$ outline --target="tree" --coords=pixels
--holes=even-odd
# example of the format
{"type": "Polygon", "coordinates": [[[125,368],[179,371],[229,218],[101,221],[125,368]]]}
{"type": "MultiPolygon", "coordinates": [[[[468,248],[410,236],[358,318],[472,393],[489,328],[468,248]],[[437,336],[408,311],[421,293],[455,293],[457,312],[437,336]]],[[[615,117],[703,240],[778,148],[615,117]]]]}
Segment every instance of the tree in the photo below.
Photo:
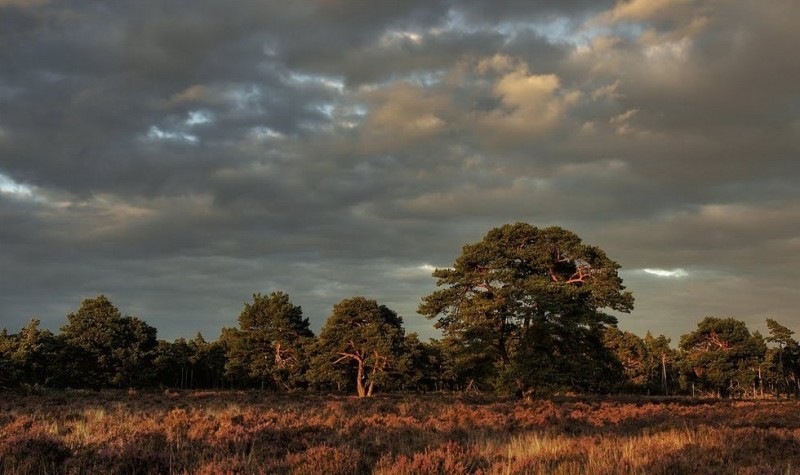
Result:
{"type": "Polygon", "coordinates": [[[168,385],[182,389],[190,387],[190,360],[192,356],[192,349],[185,338],[179,337],[174,342],[161,345],[158,358],[156,359],[159,369],[167,369],[171,374],[171,381],[168,385]]]}
{"type": "Polygon", "coordinates": [[[767,361],[771,385],[777,394],[785,393],[787,396],[793,392],[800,392],[800,345],[793,337],[794,331],[784,326],[772,319],[767,319],[766,322],[770,335],[766,340],[771,343],[777,344],[778,348],[769,348],[767,356],[767,361]]]}
{"type": "Polygon", "coordinates": [[[678,355],[676,351],[670,347],[670,339],[663,335],[655,337],[648,331],[643,341],[645,345],[647,358],[645,364],[647,376],[647,384],[648,390],[666,395],[670,392],[671,382],[677,379],[675,366],[674,363],[678,360],[678,355]]]}
{"type": "Polygon", "coordinates": [[[201,383],[203,387],[220,388],[225,384],[225,369],[227,349],[222,341],[217,340],[206,344],[203,348],[200,357],[202,362],[203,378],[201,383]]]}
{"type": "Polygon", "coordinates": [[[34,318],[17,333],[14,350],[11,354],[14,365],[20,373],[19,381],[28,384],[44,386],[62,386],[68,379],[65,374],[64,341],[48,330],[39,328],[40,320],[34,318]]]}
{"type": "Polygon", "coordinates": [[[16,336],[9,334],[5,327],[0,334],[0,389],[15,386],[20,382],[21,375],[15,361],[11,358],[16,349],[16,336]]]}
{"type": "Polygon", "coordinates": [[[228,357],[228,372],[232,374],[239,373],[258,381],[262,388],[268,383],[274,387],[290,389],[301,383],[308,365],[307,348],[313,336],[307,318],[303,318],[301,307],[292,304],[287,294],[282,292],[274,292],[267,296],[263,296],[259,293],[253,295],[253,304],[246,303],[239,317],[239,330],[227,330],[226,339],[229,348],[228,357]]]}
{"type": "Polygon", "coordinates": [[[768,342],[776,343],[781,348],[797,344],[797,341],[791,336],[796,332],[782,325],[773,319],[767,318],[766,321],[770,335],[767,339],[768,342]]]}
{"type": "Polygon", "coordinates": [[[225,354],[223,371],[225,380],[229,382],[233,388],[240,387],[246,385],[250,382],[249,369],[249,353],[246,348],[247,343],[237,328],[222,327],[220,336],[216,342],[224,350],[225,354]]]}
{"type": "Polygon", "coordinates": [[[631,389],[639,391],[647,391],[648,375],[648,367],[647,363],[648,357],[647,347],[644,341],[636,335],[627,331],[622,331],[613,327],[608,327],[603,334],[604,344],[613,354],[622,366],[625,378],[624,384],[621,389],[631,389]]]}
{"type": "Polygon", "coordinates": [[[449,335],[445,334],[442,339],[434,343],[434,348],[440,358],[441,372],[438,376],[440,388],[445,386],[454,390],[470,390],[477,391],[481,390],[481,385],[491,380],[496,374],[495,362],[492,353],[486,350],[486,342],[474,333],[465,333],[449,335]]]}
{"type": "Polygon", "coordinates": [[[740,394],[756,382],[760,362],[765,360],[766,346],[762,337],[757,334],[751,334],[744,322],[731,318],[705,317],[694,332],[681,336],[680,347],[682,352],[681,369],[684,385],[693,384],[700,389],[719,396],[723,396],[740,394]]]}
{"type": "Polygon", "coordinates": [[[152,363],[157,345],[156,329],[137,317],[122,316],[119,310],[105,296],[101,295],[95,298],[83,300],[78,311],[68,315],[68,324],[60,329],[67,344],[77,350],[73,362],[75,371],[82,371],[83,384],[96,387],[109,386],[121,387],[146,385],[151,383],[155,377],[155,368],[152,363]]]}
{"type": "Polygon", "coordinates": [[[205,387],[202,377],[205,372],[205,353],[209,345],[199,331],[193,340],[188,341],[182,337],[178,338],[173,342],[159,341],[153,361],[155,366],[159,383],[168,386],[180,388],[186,388],[205,387]],[[198,377],[196,382],[196,372],[198,377]]]}
{"type": "MultiPolygon", "coordinates": [[[[204,372],[205,359],[209,344],[205,339],[200,332],[197,332],[195,338],[189,341],[188,345],[190,350],[188,359],[190,370],[189,383],[189,387],[196,388],[195,373],[197,373],[198,379],[201,379],[204,372]]],[[[198,381],[201,386],[202,382],[198,381]]]]}
{"type": "Polygon", "coordinates": [[[629,312],[633,307],[633,297],[624,287],[618,273],[619,265],[607,257],[600,248],[583,244],[577,235],[559,227],[537,228],[524,222],[492,229],[480,242],[465,246],[452,268],[436,269],[433,274],[440,289],[423,298],[418,312],[430,319],[437,319],[435,326],[443,330],[446,337],[469,349],[473,358],[491,362],[492,366],[481,382],[519,393],[530,393],[555,387],[595,390],[602,390],[613,377],[605,372],[614,370],[613,359],[602,344],[602,330],[616,324],[616,318],[599,311],[606,308],[620,312],[629,312]]]}
{"type": "Polygon", "coordinates": [[[441,341],[431,339],[427,342],[421,341],[416,333],[411,333],[406,336],[405,345],[401,359],[402,371],[399,383],[400,389],[411,389],[417,391],[427,391],[442,390],[446,387],[452,387],[454,382],[454,375],[449,358],[445,355],[441,341]]]}
{"type": "Polygon", "coordinates": [[[404,350],[404,332],[402,319],[395,312],[373,300],[362,297],[355,297],[341,301],[334,306],[331,314],[322,329],[317,344],[317,353],[312,364],[312,375],[317,383],[335,383],[340,386],[350,381],[354,382],[358,397],[372,397],[376,386],[387,381],[391,375],[390,372],[397,369],[404,350]]]}
{"type": "Polygon", "coordinates": [[[161,386],[172,387],[183,387],[183,373],[179,358],[175,351],[175,344],[178,342],[171,342],[164,340],[158,340],[156,349],[154,351],[153,363],[155,367],[157,384],[161,386]]]}

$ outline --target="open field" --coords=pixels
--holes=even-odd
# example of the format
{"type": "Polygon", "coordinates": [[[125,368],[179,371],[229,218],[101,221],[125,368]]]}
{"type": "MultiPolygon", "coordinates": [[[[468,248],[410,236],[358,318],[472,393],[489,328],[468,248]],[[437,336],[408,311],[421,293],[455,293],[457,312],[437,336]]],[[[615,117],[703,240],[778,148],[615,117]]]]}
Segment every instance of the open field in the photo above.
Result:
{"type": "Polygon", "coordinates": [[[628,473],[716,473],[769,474],[800,473],[800,403],[793,401],[708,401],[631,399],[563,399],[527,402],[494,400],[446,395],[393,395],[364,400],[341,396],[239,392],[134,393],[106,391],[101,393],[67,392],[36,396],[19,396],[9,393],[0,393],[0,465],[4,473],[323,473],[330,474],[587,473],[595,474],[628,473]]]}

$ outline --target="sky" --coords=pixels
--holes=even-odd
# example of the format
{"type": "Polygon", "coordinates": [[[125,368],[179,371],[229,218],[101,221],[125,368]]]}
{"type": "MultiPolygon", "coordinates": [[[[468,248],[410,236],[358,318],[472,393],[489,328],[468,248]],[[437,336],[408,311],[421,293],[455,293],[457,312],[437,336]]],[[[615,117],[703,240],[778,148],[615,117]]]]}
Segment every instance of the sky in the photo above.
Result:
{"type": "Polygon", "coordinates": [[[435,337],[431,322],[415,313],[421,298],[436,289],[431,270],[452,265],[464,244],[478,242],[492,227],[517,222],[567,228],[620,264],[623,280],[636,299],[634,312],[620,316],[620,327],[642,335],[648,330],[677,339],[706,315],[734,317],[761,331],[770,317],[800,332],[800,3],[795,0],[590,0],[222,1],[200,0],[0,0],[0,326],[15,332],[33,317],[56,331],[84,299],[104,294],[126,314],[139,316],[158,328],[160,338],[192,337],[198,330],[213,340],[223,326],[235,326],[244,303],[256,292],[286,291],[318,330],[336,302],[358,294],[373,298],[403,315],[408,330],[435,337]]]}

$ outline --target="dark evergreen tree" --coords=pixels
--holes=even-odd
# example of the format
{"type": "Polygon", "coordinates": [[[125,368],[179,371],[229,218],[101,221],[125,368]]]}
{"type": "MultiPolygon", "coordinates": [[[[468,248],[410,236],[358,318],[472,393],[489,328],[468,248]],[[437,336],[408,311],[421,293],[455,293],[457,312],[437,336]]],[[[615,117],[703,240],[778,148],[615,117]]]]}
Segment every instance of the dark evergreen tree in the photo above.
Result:
{"type": "Polygon", "coordinates": [[[622,367],[624,379],[619,382],[616,389],[627,392],[637,392],[642,393],[648,390],[649,373],[647,346],[641,338],[630,332],[611,327],[605,330],[603,338],[604,344],[611,352],[622,367]]]}
{"type": "Polygon", "coordinates": [[[249,378],[263,388],[267,386],[282,389],[292,389],[304,384],[304,375],[308,367],[309,358],[308,351],[313,338],[308,319],[303,317],[301,307],[292,304],[288,295],[282,292],[274,292],[267,296],[253,294],[253,303],[246,303],[239,317],[239,330],[225,329],[223,333],[226,346],[228,350],[226,372],[234,378],[242,379],[249,378]]]}
{"type": "Polygon", "coordinates": [[[643,340],[646,350],[645,370],[647,375],[647,386],[649,394],[655,394],[668,395],[677,390],[677,382],[679,378],[676,363],[679,357],[677,350],[670,347],[670,339],[663,335],[655,337],[648,331],[643,340]]]}
{"type": "Polygon", "coordinates": [[[768,384],[776,395],[786,394],[787,398],[791,394],[800,395],[800,345],[793,337],[793,331],[772,319],[766,319],[767,325],[770,335],[766,340],[771,343],[776,344],[778,348],[772,348],[768,350],[766,370],[769,374],[765,377],[769,380],[768,384]]]}
{"type": "Polygon", "coordinates": [[[389,383],[394,372],[400,371],[404,364],[403,357],[405,338],[402,319],[395,312],[373,300],[362,297],[354,297],[342,301],[334,306],[332,313],[321,330],[310,375],[317,384],[334,384],[339,388],[354,386],[359,397],[371,397],[374,393],[375,387],[389,383]]]}
{"type": "Polygon", "coordinates": [[[26,384],[55,387],[60,387],[68,384],[65,365],[66,355],[64,341],[48,330],[39,328],[40,320],[33,319],[17,334],[15,349],[11,356],[20,375],[19,381],[26,384]]]}
{"type": "Polygon", "coordinates": [[[73,347],[74,358],[71,365],[76,376],[80,373],[80,379],[76,379],[75,383],[98,387],[110,386],[117,387],[130,387],[146,385],[152,383],[155,377],[155,368],[152,362],[157,344],[156,329],[137,317],[124,316],[105,296],[101,295],[93,299],[85,299],[77,312],[68,315],[68,324],[62,327],[61,332],[67,344],[73,347]]]}
{"type": "Polygon", "coordinates": [[[403,353],[401,357],[402,369],[399,382],[399,389],[419,391],[437,391],[453,387],[453,374],[447,363],[440,341],[432,339],[428,341],[420,341],[417,333],[411,333],[406,336],[403,353]]]}
{"type": "Polygon", "coordinates": [[[5,327],[0,334],[0,389],[6,389],[17,386],[20,382],[20,372],[11,355],[15,352],[16,346],[16,336],[8,333],[8,331],[5,327]]]}
{"type": "Polygon", "coordinates": [[[606,390],[619,367],[602,343],[602,330],[617,323],[615,318],[600,311],[603,307],[625,313],[633,308],[633,296],[626,291],[618,274],[619,265],[607,257],[600,248],[583,244],[577,235],[557,227],[539,229],[523,222],[491,229],[481,242],[465,246],[453,267],[434,271],[438,286],[443,287],[423,299],[419,312],[429,318],[437,318],[436,327],[443,330],[448,344],[460,346],[464,349],[459,359],[472,358],[479,383],[506,391],[531,394],[556,388],[606,390]]]}
{"type": "Polygon", "coordinates": [[[719,396],[730,396],[741,395],[752,387],[757,377],[759,363],[765,359],[766,345],[761,335],[752,335],[744,322],[731,318],[707,317],[698,323],[696,331],[682,336],[680,344],[681,353],[681,377],[685,389],[694,384],[695,390],[719,396]]]}
{"type": "Polygon", "coordinates": [[[221,341],[207,342],[201,333],[197,333],[194,339],[188,341],[184,338],[179,338],[172,342],[160,340],[155,352],[154,363],[157,373],[157,381],[162,386],[178,388],[220,388],[226,385],[225,370],[227,348],[221,341]]]}

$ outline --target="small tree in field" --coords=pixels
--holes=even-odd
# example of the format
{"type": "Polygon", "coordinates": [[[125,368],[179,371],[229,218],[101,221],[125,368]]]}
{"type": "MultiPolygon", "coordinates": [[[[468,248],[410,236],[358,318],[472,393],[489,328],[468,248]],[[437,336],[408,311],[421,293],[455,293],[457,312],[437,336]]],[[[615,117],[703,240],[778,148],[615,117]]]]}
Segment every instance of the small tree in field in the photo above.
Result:
{"type": "Polygon", "coordinates": [[[332,313],[321,330],[317,346],[317,354],[312,365],[313,378],[320,383],[332,382],[340,385],[349,378],[354,381],[358,397],[371,397],[376,386],[387,380],[390,371],[396,367],[400,359],[404,345],[404,332],[402,319],[395,312],[373,300],[362,297],[355,297],[342,301],[334,306],[332,313]]]}

